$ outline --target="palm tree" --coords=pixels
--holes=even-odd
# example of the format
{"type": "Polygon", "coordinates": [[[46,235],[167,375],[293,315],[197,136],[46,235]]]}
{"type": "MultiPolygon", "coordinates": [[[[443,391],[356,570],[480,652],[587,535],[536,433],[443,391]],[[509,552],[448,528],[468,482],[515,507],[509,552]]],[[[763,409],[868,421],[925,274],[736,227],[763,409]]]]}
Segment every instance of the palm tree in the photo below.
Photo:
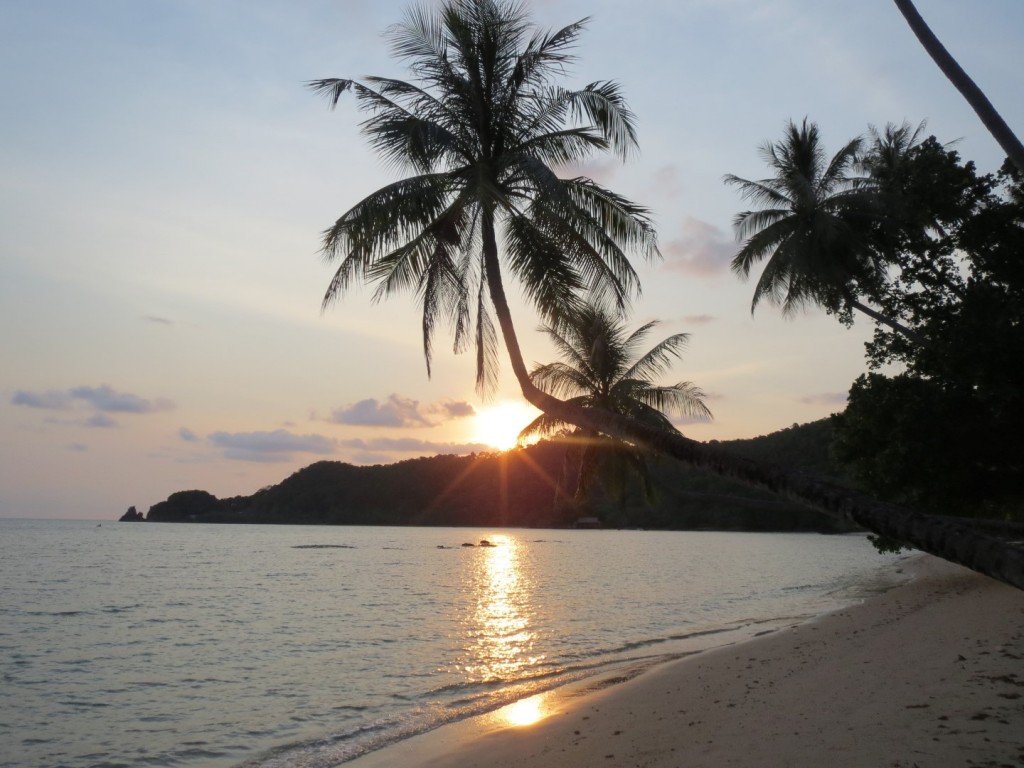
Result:
{"type": "Polygon", "coordinates": [[[605,298],[621,309],[639,286],[627,253],[658,256],[656,236],[645,209],[585,178],[559,178],[557,168],[608,150],[624,159],[637,147],[633,117],[614,81],[596,82],[576,91],[560,88],[553,80],[573,58],[570,53],[587,19],[548,34],[532,30],[520,4],[506,0],[448,0],[434,12],[416,7],[387,32],[395,55],[409,64],[412,81],[370,76],[364,82],[333,78],[308,83],[334,105],[350,90],[367,116],[361,130],[384,158],[412,175],[377,190],[347,211],[324,233],[323,252],[328,261],[341,261],[323,301],[326,307],[355,282],[375,282],[377,300],[402,289],[414,290],[422,308],[423,346],[429,374],[433,332],[439,320],[452,324],[456,352],[466,348],[471,338],[477,350],[477,385],[484,393],[495,384],[497,341],[491,315],[495,312],[516,372],[526,376],[504,290],[503,270],[516,277],[535,307],[545,319],[574,304],[582,291],[605,298]],[[499,257],[499,239],[503,241],[504,259],[499,257]]]}
{"type": "MultiPolygon", "coordinates": [[[[548,335],[563,361],[536,366],[530,374],[532,382],[541,389],[580,408],[598,409],[625,416],[652,429],[677,432],[665,412],[703,419],[712,417],[701,390],[691,383],[684,381],[669,385],[655,385],[650,379],[660,376],[670,367],[672,359],[680,357],[690,337],[685,332],[669,336],[641,355],[641,343],[658,322],[649,322],[628,334],[622,320],[606,306],[587,304],[557,326],[543,325],[540,330],[548,335]]],[[[615,485],[623,491],[625,473],[637,473],[645,492],[649,491],[644,451],[629,443],[604,437],[591,429],[577,429],[570,437],[570,444],[579,448],[579,468],[574,499],[580,503],[587,497],[600,465],[608,486],[615,485]]],[[[564,432],[576,425],[554,415],[543,413],[521,431],[520,441],[564,432]]]]}
{"type": "MultiPolygon", "coordinates": [[[[876,225],[878,236],[875,245],[879,252],[879,258],[891,269],[904,267],[899,252],[927,251],[932,234],[946,235],[942,214],[931,201],[939,179],[930,177],[915,182],[910,170],[914,161],[924,151],[940,148],[934,137],[923,141],[926,124],[923,120],[916,127],[905,121],[901,124],[888,123],[883,130],[869,125],[870,140],[858,163],[870,178],[879,213],[876,225]]],[[[963,299],[963,280],[951,257],[941,258],[932,253],[917,261],[933,282],[963,299]]],[[[933,286],[922,286],[926,290],[933,286]]]]}
{"type": "Polygon", "coordinates": [[[912,152],[921,145],[927,123],[923,121],[915,127],[905,121],[899,125],[890,122],[882,129],[869,125],[869,141],[859,161],[859,165],[884,197],[882,205],[887,209],[896,208],[895,219],[905,219],[917,213],[916,206],[908,205],[900,193],[906,183],[909,162],[912,152]]]}
{"type": "Polygon", "coordinates": [[[495,361],[496,341],[489,313],[494,310],[514,373],[525,398],[543,412],[586,429],[623,439],[691,464],[801,500],[822,511],[1024,588],[1024,552],[970,527],[909,511],[781,468],[756,463],[672,433],[640,424],[623,415],[564,402],[540,389],[531,380],[521,353],[504,291],[497,236],[502,225],[506,263],[544,317],[554,318],[561,307],[579,306],[579,292],[586,289],[620,307],[638,286],[625,249],[653,257],[657,252],[656,237],[644,209],[584,178],[560,179],[552,168],[608,149],[623,158],[637,145],[632,117],[615,83],[598,82],[579,90],[560,90],[551,81],[572,58],[570,51],[586,20],[547,34],[532,31],[520,7],[509,0],[448,0],[434,13],[415,8],[390,33],[396,55],[410,61],[416,83],[384,78],[315,80],[308,85],[335,104],[350,90],[369,115],[362,128],[382,156],[415,174],[376,191],[339,218],[324,234],[324,257],[341,262],[323,301],[328,305],[355,282],[376,282],[378,299],[401,289],[415,290],[423,310],[424,351],[429,363],[432,331],[439,318],[453,323],[457,350],[475,337],[479,386],[487,387],[495,361]]]}
{"type": "Polygon", "coordinates": [[[923,336],[858,300],[858,289],[876,290],[885,281],[884,266],[873,254],[870,226],[878,218],[869,178],[851,176],[864,142],[859,137],[847,143],[829,160],[826,156],[816,124],[805,119],[800,126],[788,121],[782,141],[765,143],[760,152],[775,174],[772,178],[754,181],[727,174],[724,182],[740,187],[741,195],[759,207],[739,213],[733,220],[738,239],[746,241],[731,263],[734,271],[747,278],[755,264],[768,259],[755,288],[751,311],[765,298],[782,306],[784,314],[790,314],[809,304],[821,305],[831,312],[856,310],[889,327],[918,344],[927,343],[923,336]]]}
{"type": "Polygon", "coordinates": [[[917,10],[912,0],[894,0],[897,7],[928,54],[955,88],[961,93],[1003,150],[1020,171],[1024,172],[1024,146],[989,100],[938,39],[917,10]]]}

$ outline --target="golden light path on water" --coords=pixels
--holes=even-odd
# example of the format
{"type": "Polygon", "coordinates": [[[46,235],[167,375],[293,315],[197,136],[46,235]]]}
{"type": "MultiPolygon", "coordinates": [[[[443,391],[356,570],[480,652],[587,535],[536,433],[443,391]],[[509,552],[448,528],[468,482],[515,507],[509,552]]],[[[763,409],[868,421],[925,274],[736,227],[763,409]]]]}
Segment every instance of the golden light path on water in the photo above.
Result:
{"type": "MultiPolygon", "coordinates": [[[[481,547],[473,588],[477,595],[476,606],[470,621],[469,657],[463,665],[463,671],[470,682],[509,681],[519,679],[544,657],[533,654],[535,635],[531,628],[529,616],[533,587],[520,562],[522,545],[515,537],[498,534],[487,540],[491,545],[481,547]]],[[[495,714],[511,726],[524,726],[537,722],[545,716],[541,703],[542,696],[534,696],[500,709],[495,714]]]]}

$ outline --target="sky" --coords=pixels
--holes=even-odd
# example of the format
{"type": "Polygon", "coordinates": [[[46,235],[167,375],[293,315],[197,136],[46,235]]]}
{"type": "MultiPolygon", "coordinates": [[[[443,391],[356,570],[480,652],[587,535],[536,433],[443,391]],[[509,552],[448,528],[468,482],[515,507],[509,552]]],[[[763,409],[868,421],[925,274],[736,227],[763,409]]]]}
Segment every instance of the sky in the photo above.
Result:
{"type": "MultiPolygon", "coordinates": [[[[0,363],[0,516],[111,519],[133,504],[143,511],[177,490],[201,488],[221,497],[249,494],[321,459],[373,465],[439,453],[489,450],[531,417],[506,366],[497,395],[485,402],[475,392],[472,354],[453,355],[447,337],[438,336],[431,378],[425,370],[415,299],[406,294],[375,304],[366,288],[321,313],[321,299],[334,270],[318,254],[320,235],[341,213],[397,175],[370,151],[357,130],[361,117],[349,98],[332,111],[302,85],[313,78],[407,75],[391,57],[381,34],[409,5],[401,0],[5,0],[0,28],[0,363]]],[[[566,85],[618,80],[639,122],[640,155],[627,164],[600,158],[580,170],[652,210],[664,259],[637,265],[644,291],[634,302],[629,326],[658,319],[651,343],[678,332],[691,333],[689,346],[664,383],[688,380],[705,390],[714,420],[679,427],[699,441],[753,437],[840,411],[851,382],[865,370],[863,345],[872,328],[862,320],[849,330],[816,309],[789,319],[767,304],[750,314],[751,286],[728,271],[737,248],[730,222],[746,206],[722,176],[764,177],[758,146],[779,138],[786,120],[816,120],[830,152],[872,125],[928,120],[928,130],[986,172],[998,169],[1003,155],[970,109],[925,54],[890,0],[821,3],[817,0],[536,0],[528,4],[538,25],[551,29],[590,16],[566,85]]],[[[1016,131],[1023,132],[1024,1],[917,0],[919,11],[1016,131]]],[[[511,287],[514,315],[528,363],[554,359],[534,314],[511,287]]]]}

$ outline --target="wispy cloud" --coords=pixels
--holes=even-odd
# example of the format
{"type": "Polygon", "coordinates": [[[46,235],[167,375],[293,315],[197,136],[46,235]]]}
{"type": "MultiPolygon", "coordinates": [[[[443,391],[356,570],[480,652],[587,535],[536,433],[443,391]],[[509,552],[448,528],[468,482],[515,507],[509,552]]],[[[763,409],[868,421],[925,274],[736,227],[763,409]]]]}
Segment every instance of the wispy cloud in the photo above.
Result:
{"type": "Polygon", "coordinates": [[[689,216],[684,225],[685,235],[669,242],[664,246],[665,268],[692,276],[705,277],[715,276],[726,271],[736,251],[736,244],[716,226],[689,216]]]}
{"type": "Polygon", "coordinates": [[[72,399],[67,392],[50,391],[35,393],[23,390],[17,390],[12,398],[11,404],[46,410],[68,410],[72,404],[72,399]]]}
{"type": "Polygon", "coordinates": [[[39,392],[17,390],[11,400],[12,404],[41,410],[57,412],[91,409],[95,411],[89,418],[49,419],[51,423],[104,429],[116,427],[118,423],[108,414],[148,414],[175,409],[175,403],[165,398],[149,399],[130,393],[118,392],[106,384],[98,387],[86,386],[75,387],[65,390],[50,390],[39,392]]]}
{"type": "Polygon", "coordinates": [[[476,413],[474,407],[469,403],[465,401],[445,401],[434,406],[437,410],[451,419],[471,417],[476,413]]]}
{"type": "Polygon", "coordinates": [[[143,318],[151,323],[163,325],[173,325],[174,323],[171,319],[158,316],[148,315],[143,318]]]}
{"type": "Polygon", "coordinates": [[[270,432],[231,433],[220,431],[209,435],[209,441],[222,450],[225,458],[242,461],[277,463],[291,461],[296,454],[305,453],[320,455],[329,455],[335,453],[335,442],[329,438],[313,434],[299,435],[283,430],[277,430],[270,432]]]}
{"type": "Polygon", "coordinates": [[[330,417],[330,421],[341,424],[360,426],[376,426],[406,428],[432,427],[449,420],[468,417],[474,415],[475,411],[472,405],[464,401],[446,401],[425,405],[416,400],[393,394],[383,401],[370,398],[336,409],[330,417]]]}
{"type": "Polygon", "coordinates": [[[718,318],[714,316],[706,314],[699,314],[695,315],[688,315],[683,317],[684,322],[691,325],[703,325],[715,322],[718,318]]]}
{"type": "Polygon", "coordinates": [[[184,441],[189,442],[198,442],[199,436],[194,432],[187,428],[183,427],[178,430],[179,437],[184,441]]]}
{"type": "Polygon", "coordinates": [[[70,410],[78,401],[91,406],[100,412],[115,413],[134,413],[139,414],[170,410],[176,407],[172,401],[161,398],[151,400],[129,393],[118,392],[109,386],[104,385],[97,387],[81,386],[59,391],[32,392],[25,390],[17,390],[11,400],[11,404],[47,410],[70,410]]]}
{"type": "Polygon", "coordinates": [[[99,412],[85,420],[84,424],[89,427],[96,428],[112,428],[117,426],[117,422],[105,413],[99,412]]]}
{"type": "Polygon", "coordinates": [[[140,414],[171,410],[176,406],[169,400],[161,398],[151,400],[132,394],[118,392],[106,385],[98,387],[81,386],[69,390],[70,397],[86,402],[101,412],[131,413],[140,414]]]}

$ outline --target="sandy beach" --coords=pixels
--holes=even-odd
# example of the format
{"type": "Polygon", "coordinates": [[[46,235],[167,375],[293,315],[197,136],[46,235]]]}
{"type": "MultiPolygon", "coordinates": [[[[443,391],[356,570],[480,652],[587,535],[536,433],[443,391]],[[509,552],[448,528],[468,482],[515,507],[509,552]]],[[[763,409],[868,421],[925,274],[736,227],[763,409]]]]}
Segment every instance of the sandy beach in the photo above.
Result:
{"type": "Polygon", "coordinates": [[[624,682],[609,681],[580,692],[546,694],[518,708],[524,720],[543,715],[536,723],[517,727],[509,724],[515,709],[446,726],[345,764],[354,768],[417,766],[424,768],[562,768],[604,766],[654,768],[740,766],[885,766],[889,768],[930,768],[934,766],[1024,766],[1024,593],[928,555],[907,562],[914,580],[857,605],[804,624],[655,667],[624,682]]]}

